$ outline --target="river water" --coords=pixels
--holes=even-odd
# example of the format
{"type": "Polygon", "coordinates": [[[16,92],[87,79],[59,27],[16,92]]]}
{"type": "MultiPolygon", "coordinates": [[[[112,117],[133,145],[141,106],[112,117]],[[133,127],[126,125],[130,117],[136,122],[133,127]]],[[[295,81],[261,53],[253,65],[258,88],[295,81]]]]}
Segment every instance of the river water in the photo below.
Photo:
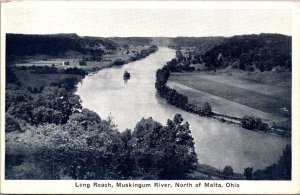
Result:
{"type": "Polygon", "coordinates": [[[175,57],[175,50],[167,48],[160,48],[157,52],[144,59],[124,65],[123,67],[115,67],[102,70],[91,76],[87,76],[82,82],[78,84],[77,94],[81,97],[84,107],[94,111],[99,114],[102,119],[112,116],[114,123],[118,125],[119,131],[123,131],[128,128],[133,130],[136,123],[144,117],[146,118],[151,117],[155,120],[165,125],[168,118],[172,118],[176,113],[180,113],[186,121],[190,122],[190,126],[195,143],[196,152],[200,163],[207,164],[222,169],[227,165],[233,166],[234,171],[243,173],[244,168],[249,167],[256,169],[263,168],[277,161],[285,145],[289,143],[291,139],[250,131],[237,126],[225,124],[212,119],[197,116],[179,109],[166,103],[166,101],[158,96],[154,85],[156,70],[164,66],[165,63],[175,57]],[[122,79],[125,70],[131,73],[131,78],[126,82],[122,79]]]}

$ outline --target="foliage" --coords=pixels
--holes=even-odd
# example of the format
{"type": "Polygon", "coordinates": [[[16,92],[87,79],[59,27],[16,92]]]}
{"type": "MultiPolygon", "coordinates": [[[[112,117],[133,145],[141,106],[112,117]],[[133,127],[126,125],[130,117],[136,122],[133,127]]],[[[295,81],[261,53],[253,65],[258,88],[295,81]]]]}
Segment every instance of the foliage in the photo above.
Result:
{"type": "Polygon", "coordinates": [[[211,116],[212,114],[212,109],[211,105],[207,102],[205,102],[202,108],[202,110],[203,114],[207,116],[211,116]]]}
{"type": "Polygon", "coordinates": [[[100,53],[104,51],[100,48],[104,48],[108,50],[116,50],[117,44],[110,40],[106,38],[86,37],[81,37],[76,34],[66,34],[44,35],[34,35],[12,34],[6,34],[6,46],[7,56],[22,56],[29,55],[42,54],[56,56],[60,56],[64,55],[67,51],[75,51],[79,52],[83,54],[89,54],[100,53]],[[22,47],[19,46],[22,45],[22,47]]]}
{"type": "Polygon", "coordinates": [[[176,58],[178,62],[179,62],[184,60],[184,57],[181,51],[179,50],[180,49],[176,50],[176,58]]]}
{"type": "Polygon", "coordinates": [[[20,86],[21,84],[15,73],[8,67],[6,67],[6,78],[5,76],[6,80],[6,84],[12,83],[17,85],[20,86]]]}
{"type": "Polygon", "coordinates": [[[253,178],[256,180],[290,180],[291,178],[291,153],[291,146],[289,145],[287,145],[283,151],[282,154],[279,159],[278,162],[265,168],[264,170],[256,170],[253,174],[253,178]]]}
{"type": "Polygon", "coordinates": [[[117,59],[113,62],[113,65],[120,66],[126,63],[125,62],[125,61],[119,58],[117,59]]]}
{"type": "Polygon", "coordinates": [[[252,116],[244,116],[241,121],[242,127],[243,127],[250,130],[268,131],[270,130],[270,128],[268,124],[262,122],[262,121],[260,118],[256,118],[252,116]]]}
{"type": "Polygon", "coordinates": [[[157,51],[158,49],[159,48],[155,45],[151,45],[149,48],[145,49],[143,49],[139,54],[138,52],[134,59],[137,60],[142,59],[157,51]]]}
{"type": "Polygon", "coordinates": [[[19,124],[17,120],[8,114],[5,114],[5,132],[9,132],[16,131],[22,132],[24,131],[19,124]]]}
{"type": "Polygon", "coordinates": [[[7,113],[16,118],[22,119],[29,123],[37,125],[45,123],[54,123],[59,124],[66,123],[70,115],[75,111],[81,109],[81,105],[79,97],[68,91],[72,88],[71,85],[74,87],[75,81],[71,79],[63,80],[59,87],[55,87],[53,86],[44,88],[41,92],[37,93],[33,93],[29,91],[24,89],[20,89],[16,88],[6,89],[5,108],[7,113]]]}
{"type": "Polygon", "coordinates": [[[223,170],[223,174],[224,174],[228,176],[234,175],[233,174],[233,168],[230,166],[225,166],[223,170]]]}
{"type": "Polygon", "coordinates": [[[58,69],[56,67],[50,66],[52,67],[46,66],[38,66],[32,65],[34,66],[28,67],[31,69],[31,73],[34,74],[54,74],[58,73],[58,69]]]}
{"type": "Polygon", "coordinates": [[[151,118],[147,119],[143,119],[137,124],[133,133],[131,143],[133,152],[133,156],[136,161],[139,171],[144,175],[153,175],[162,179],[184,179],[187,173],[196,168],[197,158],[194,148],[194,144],[189,127],[189,123],[182,123],[183,119],[180,114],[176,114],[172,120],[168,120],[167,126],[163,126],[151,118]]]}
{"type": "Polygon", "coordinates": [[[80,66],[86,66],[87,64],[88,63],[84,60],[80,60],[79,63],[80,66]]]}
{"type": "Polygon", "coordinates": [[[57,73],[66,74],[72,74],[79,75],[83,76],[87,74],[87,72],[80,68],[75,67],[71,68],[68,68],[60,70],[58,68],[51,66],[53,67],[45,66],[38,66],[32,65],[34,66],[28,67],[28,68],[32,74],[59,74],[57,73]]]}
{"type": "Polygon", "coordinates": [[[244,175],[245,175],[247,180],[252,180],[252,177],[253,167],[246,167],[248,168],[244,169],[244,175]]]}
{"type": "Polygon", "coordinates": [[[63,74],[70,74],[81,75],[82,76],[87,75],[87,72],[82,69],[75,67],[73,68],[68,68],[62,71],[63,74]]]}
{"type": "Polygon", "coordinates": [[[165,65],[162,69],[158,69],[156,73],[156,81],[155,86],[159,95],[167,100],[168,103],[182,109],[196,114],[208,116],[212,116],[213,114],[211,106],[208,102],[204,104],[204,109],[199,108],[201,107],[194,106],[188,103],[188,97],[179,93],[175,90],[170,88],[166,85],[171,72],[172,71],[176,70],[177,60],[173,59],[165,65]]]}
{"type": "Polygon", "coordinates": [[[250,35],[234,36],[226,39],[221,43],[217,45],[205,53],[202,57],[203,61],[205,62],[206,66],[212,69],[221,68],[227,67],[230,63],[231,64],[237,63],[236,68],[247,71],[252,71],[256,68],[262,71],[269,71],[275,67],[281,67],[288,70],[291,70],[291,37],[283,35],[277,34],[261,34],[259,35],[250,35]]]}
{"type": "Polygon", "coordinates": [[[43,143],[43,147],[36,152],[35,157],[38,162],[37,169],[51,179],[58,179],[66,176],[75,179],[113,179],[117,178],[122,179],[134,178],[147,179],[181,179],[186,177],[186,175],[195,169],[197,161],[193,139],[190,132],[188,123],[183,123],[183,119],[180,115],[176,115],[173,120],[168,120],[167,126],[163,126],[152,119],[142,119],[136,126],[133,132],[128,129],[122,133],[118,132],[111,119],[103,120],[95,113],[86,109],[82,109],[80,98],[72,93],[72,90],[78,81],[77,77],[64,79],[58,82],[52,82],[49,87],[46,87],[36,93],[32,88],[24,89],[12,84],[8,84],[6,90],[6,131],[18,130],[23,131],[19,128],[18,121],[21,120],[26,124],[34,125],[37,132],[34,136],[39,136],[39,142],[43,143]]]}
{"type": "Polygon", "coordinates": [[[101,119],[97,114],[84,108],[81,112],[73,113],[67,123],[62,125],[53,125],[49,124],[38,127],[43,134],[44,149],[42,153],[38,155],[39,161],[45,164],[44,168],[47,172],[51,173],[53,178],[59,178],[64,175],[69,176],[74,179],[126,179],[130,178],[151,179],[184,179],[188,173],[196,169],[197,157],[194,148],[194,144],[189,127],[189,123],[183,123],[182,115],[175,115],[174,120],[168,120],[168,125],[164,126],[150,118],[141,120],[136,126],[133,132],[128,129],[121,133],[116,130],[110,121],[101,119]],[[51,172],[54,168],[58,171],[51,172]]]}

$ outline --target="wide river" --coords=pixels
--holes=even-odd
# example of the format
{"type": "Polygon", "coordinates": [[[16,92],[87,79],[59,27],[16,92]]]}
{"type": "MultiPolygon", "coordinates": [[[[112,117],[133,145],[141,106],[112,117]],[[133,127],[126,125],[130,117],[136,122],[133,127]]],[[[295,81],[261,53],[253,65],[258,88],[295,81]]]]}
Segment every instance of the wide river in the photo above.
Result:
{"type": "Polygon", "coordinates": [[[227,165],[231,165],[236,172],[243,173],[244,168],[249,167],[256,169],[263,168],[277,161],[282,151],[286,144],[290,143],[290,139],[251,131],[236,126],[224,124],[212,119],[197,116],[179,109],[166,103],[166,101],[158,96],[154,85],[156,70],[164,66],[166,62],[175,57],[175,50],[167,48],[160,48],[157,52],[144,59],[124,65],[123,67],[116,67],[104,69],[91,76],[87,76],[82,82],[78,84],[77,94],[81,97],[84,107],[94,111],[99,114],[101,118],[112,117],[115,124],[117,124],[119,131],[123,131],[128,128],[133,130],[136,124],[144,117],[146,118],[151,117],[165,125],[167,120],[173,118],[176,113],[180,113],[186,121],[190,123],[191,132],[194,138],[196,151],[199,162],[213,166],[219,169],[223,169],[227,165]],[[129,71],[131,75],[131,79],[124,83],[123,76],[125,70],[129,71]]]}

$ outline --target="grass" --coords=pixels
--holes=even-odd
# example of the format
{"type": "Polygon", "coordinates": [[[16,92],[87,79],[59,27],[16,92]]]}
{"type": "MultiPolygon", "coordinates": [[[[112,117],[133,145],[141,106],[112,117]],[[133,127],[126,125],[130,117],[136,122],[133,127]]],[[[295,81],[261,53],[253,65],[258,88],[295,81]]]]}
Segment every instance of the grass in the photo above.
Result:
{"type": "Polygon", "coordinates": [[[280,78],[277,73],[270,73],[273,74],[277,74],[277,80],[273,78],[272,80],[262,79],[266,76],[264,72],[260,77],[259,73],[251,75],[245,73],[239,74],[224,74],[218,73],[214,74],[199,72],[195,72],[191,73],[180,73],[172,74],[169,79],[170,85],[180,92],[188,96],[190,103],[203,105],[204,102],[208,102],[212,105],[213,109],[219,111],[220,113],[240,117],[247,115],[261,116],[270,122],[288,120],[284,117],[288,114],[280,108],[287,108],[290,112],[291,108],[291,88],[288,84],[291,78],[286,76],[280,78]]]}
{"type": "MultiPolygon", "coordinates": [[[[54,58],[50,56],[41,55],[24,57],[23,60],[19,60],[19,63],[14,64],[18,67],[25,66],[33,66],[31,65],[40,66],[52,66],[53,63],[57,69],[61,69],[77,67],[89,72],[92,71],[99,70],[105,68],[110,67],[115,60],[120,59],[124,60],[124,61],[128,60],[135,55],[136,52],[140,52],[144,49],[149,48],[145,46],[129,46],[129,51],[127,55],[127,50],[121,49],[116,51],[116,53],[110,54],[104,54],[102,62],[92,61],[88,61],[86,66],[79,66],[79,62],[82,58],[83,54],[71,52],[63,58],[54,58]],[[67,65],[62,65],[62,62],[64,62],[67,61],[71,64],[67,65]]],[[[74,77],[81,78],[83,76],[64,74],[31,74],[29,70],[16,70],[15,72],[22,84],[22,87],[28,88],[29,86],[34,87],[39,87],[43,86],[44,87],[49,86],[51,82],[57,82],[66,78],[74,77]]]]}
{"type": "Polygon", "coordinates": [[[56,68],[61,69],[77,67],[87,71],[91,71],[98,70],[104,68],[110,67],[115,60],[120,59],[124,60],[125,61],[129,61],[131,57],[135,56],[137,52],[142,52],[140,51],[149,47],[137,46],[130,46],[128,50],[129,51],[127,54],[127,50],[123,49],[118,49],[115,53],[111,54],[107,54],[103,55],[103,59],[101,62],[95,61],[87,61],[87,65],[85,66],[81,66],[79,65],[79,61],[81,61],[82,57],[91,57],[88,55],[86,55],[78,53],[71,52],[71,54],[65,55],[65,56],[61,58],[42,55],[34,56],[26,56],[22,59],[19,60],[15,65],[15,66],[19,67],[24,66],[26,67],[34,65],[37,66],[50,66],[54,65],[56,68]],[[69,65],[63,65],[63,62],[69,62],[69,65]]]}
{"type": "Polygon", "coordinates": [[[57,82],[66,78],[76,77],[80,79],[81,78],[83,78],[83,76],[76,75],[70,74],[34,74],[30,73],[30,70],[16,70],[15,72],[18,78],[22,84],[22,87],[26,88],[30,86],[31,87],[38,87],[38,88],[42,86],[44,87],[49,86],[51,82],[57,82]]]}

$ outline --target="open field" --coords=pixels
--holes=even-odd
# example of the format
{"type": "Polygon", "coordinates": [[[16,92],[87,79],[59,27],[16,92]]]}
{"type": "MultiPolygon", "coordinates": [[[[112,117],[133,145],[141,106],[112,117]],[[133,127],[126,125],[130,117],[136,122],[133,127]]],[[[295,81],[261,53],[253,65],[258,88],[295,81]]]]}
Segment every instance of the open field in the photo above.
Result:
{"type": "Polygon", "coordinates": [[[180,93],[187,95],[189,98],[190,103],[203,105],[204,102],[208,102],[211,104],[214,111],[220,113],[232,116],[241,117],[249,115],[260,117],[266,122],[270,123],[275,122],[281,122],[289,119],[288,115],[289,115],[291,108],[291,89],[290,84],[283,85],[285,83],[289,83],[291,78],[284,74],[281,78],[267,80],[264,74],[260,75],[262,77],[256,76],[261,73],[257,73],[254,77],[237,73],[233,74],[228,74],[200,72],[195,72],[193,73],[173,73],[169,79],[168,85],[176,89],[180,93]]]}
{"type": "Polygon", "coordinates": [[[120,48],[114,53],[108,54],[104,54],[102,57],[104,58],[100,61],[86,61],[87,65],[81,66],[79,64],[83,57],[92,57],[88,55],[84,55],[74,51],[70,52],[62,58],[48,56],[44,55],[36,56],[25,56],[24,59],[19,61],[14,64],[17,67],[23,67],[21,66],[28,67],[33,65],[38,66],[54,66],[59,69],[61,69],[79,67],[87,71],[93,71],[99,69],[105,68],[111,66],[113,62],[114,62],[118,59],[122,59],[124,61],[130,61],[130,58],[135,56],[136,54],[141,52],[144,49],[150,48],[147,46],[130,46],[128,49],[120,48]],[[64,62],[68,62],[69,65],[64,65],[64,62]]]}
{"type": "Polygon", "coordinates": [[[22,87],[26,88],[30,86],[31,87],[38,87],[38,88],[42,86],[44,87],[49,86],[51,82],[57,82],[66,78],[76,77],[78,78],[82,78],[83,76],[76,75],[72,74],[34,74],[30,73],[30,70],[16,70],[15,72],[18,78],[22,84],[22,87]]]}

